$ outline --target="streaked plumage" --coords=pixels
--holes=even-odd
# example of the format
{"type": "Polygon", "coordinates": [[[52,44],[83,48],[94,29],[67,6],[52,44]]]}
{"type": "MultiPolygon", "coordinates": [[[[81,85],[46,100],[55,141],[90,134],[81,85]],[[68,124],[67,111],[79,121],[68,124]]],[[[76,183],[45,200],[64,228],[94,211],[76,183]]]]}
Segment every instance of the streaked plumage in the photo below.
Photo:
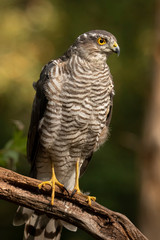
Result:
{"type": "MultiPolygon", "coordinates": [[[[45,181],[51,179],[51,162],[53,162],[56,176],[59,182],[63,184],[69,190],[73,190],[75,183],[75,165],[78,158],[80,167],[80,176],[84,172],[92,156],[93,152],[97,150],[101,144],[103,144],[107,138],[109,122],[110,122],[113,102],[114,87],[109,68],[106,62],[108,55],[112,52],[119,52],[119,48],[113,35],[103,30],[95,30],[83,34],[78,37],[76,41],[63,56],[56,60],[52,60],[47,64],[43,68],[38,82],[34,84],[36,94],[33,105],[32,114],[28,137],[28,143],[27,147],[28,159],[31,162],[32,168],[31,172],[33,177],[45,181]]],[[[64,225],[73,231],[77,228],[53,219],[48,219],[45,215],[41,216],[37,216],[33,211],[20,207],[18,216],[14,221],[15,226],[26,222],[24,239],[32,239],[38,240],[43,239],[52,239],[57,240],[60,238],[61,226],[64,225]],[[24,212],[28,215],[26,220],[23,218],[24,212]]]]}

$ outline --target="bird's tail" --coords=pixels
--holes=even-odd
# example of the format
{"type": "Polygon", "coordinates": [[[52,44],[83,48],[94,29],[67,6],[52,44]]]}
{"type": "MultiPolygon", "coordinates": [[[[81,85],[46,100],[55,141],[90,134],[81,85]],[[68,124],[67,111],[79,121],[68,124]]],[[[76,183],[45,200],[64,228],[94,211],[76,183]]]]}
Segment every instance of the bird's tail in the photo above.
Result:
{"type": "Polygon", "coordinates": [[[52,218],[50,218],[44,214],[43,215],[39,215],[32,210],[23,207],[19,207],[15,216],[13,223],[14,226],[18,226],[24,224],[25,224],[24,232],[24,236],[23,240],[59,240],[61,236],[62,226],[60,220],[56,220],[52,218]]]}

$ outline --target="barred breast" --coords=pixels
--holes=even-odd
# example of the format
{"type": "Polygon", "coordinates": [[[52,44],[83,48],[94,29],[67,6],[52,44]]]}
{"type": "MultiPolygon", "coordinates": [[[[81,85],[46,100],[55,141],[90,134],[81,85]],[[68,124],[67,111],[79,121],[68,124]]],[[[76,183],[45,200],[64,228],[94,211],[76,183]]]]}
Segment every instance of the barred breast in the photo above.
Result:
{"type": "Polygon", "coordinates": [[[104,142],[107,136],[108,130],[106,126],[106,118],[111,102],[111,97],[114,93],[113,84],[108,66],[106,65],[99,69],[93,69],[88,62],[75,55],[66,62],[55,62],[55,64],[49,72],[49,80],[45,86],[45,92],[48,102],[44,117],[40,124],[41,136],[40,140],[43,147],[48,150],[49,156],[52,160],[54,164],[55,170],[58,180],[64,184],[67,188],[72,189],[74,188],[73,180],[75,176],[75,164],[78,159],[80,160],[80,166],[82,165],[84,160],[104,142]]]}

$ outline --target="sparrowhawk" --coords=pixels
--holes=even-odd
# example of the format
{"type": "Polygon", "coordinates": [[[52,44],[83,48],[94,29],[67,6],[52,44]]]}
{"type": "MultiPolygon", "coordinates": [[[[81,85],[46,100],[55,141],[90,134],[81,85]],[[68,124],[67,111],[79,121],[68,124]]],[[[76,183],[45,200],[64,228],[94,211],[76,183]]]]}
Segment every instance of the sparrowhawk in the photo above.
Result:
{"type": "MultiPolygon", "coordinates": [[[[33,85],[36,92],[33,104],[31,119],[28,136],[27,151],[27,157],[31,165],[31,173],[32,177],[42,180],[39,188],[46,184],[51,185],[52,189],[51,204],[54,205],[54,198],[55,184],[77,193],[82,194],[79,188],[79,177],[83,174],[87,167],[92,155],[107,138],[112,111],[114,91],[114,86],[111,73],[106,62],[108,57],[112,52],[119,53],[120,49],[114,36],[109,32],[102,30],[93,30],[80,35],[75,42],[60,58],[51,61],[43,67],[38,81],[33,85]]],[[[14,220],[14,225],[20,225],[25,223],[24,239],[45,240],[51,239],[58,240],[63,226],[71,230],[75,231],[76,227],[61,221],[50,218],[45,215],[38,215],[32,210],[23,207],[19,207],[14,220]]],[[[86,196],[86,199],[90,205],[94,197],[86,196]]]]}

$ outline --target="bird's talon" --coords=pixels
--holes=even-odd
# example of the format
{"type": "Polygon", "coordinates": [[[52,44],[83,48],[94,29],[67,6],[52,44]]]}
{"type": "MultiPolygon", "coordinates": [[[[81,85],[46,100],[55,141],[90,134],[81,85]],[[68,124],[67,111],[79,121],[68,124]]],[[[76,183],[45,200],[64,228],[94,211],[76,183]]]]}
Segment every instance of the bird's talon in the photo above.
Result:
{"type": "Polygon", "coordinates": [[[79,186],[79,158],[76,163],[76,172],[75,185],[73,190],[71,194],[71,196],[72,198],[75,194],[76,193],[85,197],[86,199],[86,200],[91,207],[91,200],[94,201],[96,201],[96,197],[86,195],[81,192],[79,186]]]}
{"type": "Polygon", "coordinates": [[[63,189],[62,190],[67,192],[68,196],[69,194],[69,192],[65,186],[63,184],[63,189]]]}
{"type": "Polygon", "coordinates": [[[91,200],[94,201],[96,201],[96,197],[90,196],[85,196],[88,198],[86,200],[89,205],[91,206],[91,200]]]}
{"type": "Polygon", "coordinates": [[[65,189],[66,191],[66,189],[63,184],[60,183],[57,179],[55,175],[53,163],[52,164],[52,176],[50,180],[49,181],[45,181],[39,184],[38,187],[40,189],[47,184],[51,186],[52,191],[51,196],[51,205],[54,205],[55,191],[55,185],[59,186],[60,188],[64,190],[65,189]]]}
{"type": "Polygon", "coordinates": [[[72,197],[77,193],[77,189],[74,189],[71,194],[71,198],[72,197]]]}
{"type": "Polygon", "coordinates": [[[51,186],[52,186],[52,185],[51,181],[47,181],[40,183],[38,186],[39,190],[40,189],[47,184],[51,186]]]}
{"type": "Polygon", "coordinates": [[[64,188],[67,192],[67,189],[63,186],[65,185],[61,184],[58,180],[56,180],[55,185],[59,186],[60,188],[64,190],[64,188]]]}

